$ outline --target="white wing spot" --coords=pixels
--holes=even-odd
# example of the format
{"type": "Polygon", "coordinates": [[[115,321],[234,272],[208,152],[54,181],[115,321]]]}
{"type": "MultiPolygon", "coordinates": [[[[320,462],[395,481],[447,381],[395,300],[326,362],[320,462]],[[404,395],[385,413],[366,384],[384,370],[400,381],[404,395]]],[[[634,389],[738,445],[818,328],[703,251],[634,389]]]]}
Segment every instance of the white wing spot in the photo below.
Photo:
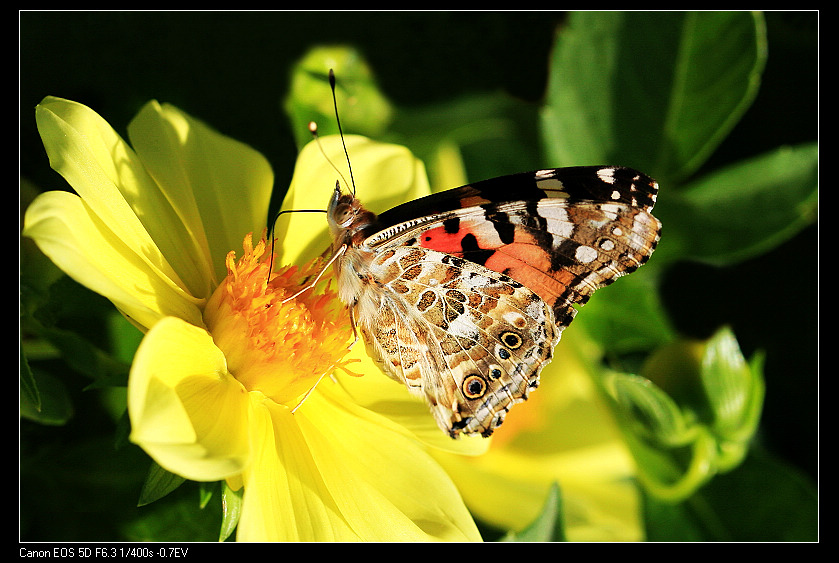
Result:
{"type": "Polygon", "coordinates": [[[598,254],[597,250],[589,246],[580,245],[582,246],[578,246],[575,252],[575,257],[580,263],[587,264],[593,261],[597,258],[598,254]]]}
{"type": "Polygon", "coordinates": [[[622,213],[625,208],[622,204],[613,205],[605,203],[600,206],[600,209],[607,218],[612,221],[616,220],[618,216],[622,213]]]}
{"type": "Polygon", "coordinates": [[[605,239],[601,241],[600,246],[601,249],[608,252],[614,249],[615,245],[613,241],[609,239],[605,239]]]}
{"type": "Polygon", "coordinates": [[[610,168],[604,168],[597,171],[597,176],[604,182],[611,184],[615,183],[615,179],[613,175],[614,170],[610,168]]]}
{"type": "Polygon", "coordinates": [[[522,314],[517,311],[510,311],[503,314],[502,317],[506,322],[513,326],[517,327],[521,326],[526,325],[526,320],[522,314]]]}

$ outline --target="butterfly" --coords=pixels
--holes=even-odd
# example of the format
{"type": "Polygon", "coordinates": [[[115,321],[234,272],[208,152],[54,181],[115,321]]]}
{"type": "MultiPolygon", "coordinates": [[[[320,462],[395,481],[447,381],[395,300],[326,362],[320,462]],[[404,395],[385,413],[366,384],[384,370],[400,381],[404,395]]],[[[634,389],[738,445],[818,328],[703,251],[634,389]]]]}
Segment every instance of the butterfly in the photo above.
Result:
{"type": "Polygon", "coordinates": [[[349,306],[353,323],[386,374],[426,400],[439,427],[454,439],[464,434],[490,435],[502,423],[507,412],[538,386],[541,370],[550,362],[562,332],[594,291],[637,269],[649,259],[660,237],[660,222],[651,214],[659,185],[650,177],[627,167],[600,166],[548,169],[485,180],[411,201],[377,215],[367,210],[355,196],[336,187],[326,213],[332,240],[332,261],[340,299],[349,306]]]}

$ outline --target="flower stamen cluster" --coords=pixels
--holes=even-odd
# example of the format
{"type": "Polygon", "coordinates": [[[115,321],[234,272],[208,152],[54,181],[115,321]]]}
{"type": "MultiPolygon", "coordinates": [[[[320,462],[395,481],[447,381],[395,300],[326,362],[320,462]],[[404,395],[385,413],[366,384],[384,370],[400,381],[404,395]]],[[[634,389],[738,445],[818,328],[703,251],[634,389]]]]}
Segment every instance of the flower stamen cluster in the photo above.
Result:
{"type": "Polygon", "coordinates": [[[254,246],[250,234],[244,238],[242,256],[237,262],[235,252],[231,251],[226,258],[228,276],[216,290],[204,311],[204,320],[216,344],[225,354],[230,372],[250,391],[259,391],[276,402],[292,406],[298,398],[312,388],[325,375],[338,367],[347,351],[351,330],[348,314],[327,282],[306,291],[300,292],[323,267],[319,258],[302,267],[288,266],[270,274],[266,253],[266,242],[264,237],[254,246]],[[286,296],[298,294],[294,299],[285,301],[286,296]]]}

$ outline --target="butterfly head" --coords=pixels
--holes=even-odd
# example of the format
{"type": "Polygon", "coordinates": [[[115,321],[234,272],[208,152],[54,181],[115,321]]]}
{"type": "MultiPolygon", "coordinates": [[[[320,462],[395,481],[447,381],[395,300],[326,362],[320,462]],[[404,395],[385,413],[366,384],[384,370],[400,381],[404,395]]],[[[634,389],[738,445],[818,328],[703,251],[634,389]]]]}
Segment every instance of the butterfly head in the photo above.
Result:
{"type": "Polygon", "coordinates": [[[340,187],[340,183],[336,181],[336,186],[327,209],[327,219],[332,239],[340,244],[354,245],[358,246],[375,228],[376,218],[375,214],[367,210],[353,194],[343,192],[340,187]]]}

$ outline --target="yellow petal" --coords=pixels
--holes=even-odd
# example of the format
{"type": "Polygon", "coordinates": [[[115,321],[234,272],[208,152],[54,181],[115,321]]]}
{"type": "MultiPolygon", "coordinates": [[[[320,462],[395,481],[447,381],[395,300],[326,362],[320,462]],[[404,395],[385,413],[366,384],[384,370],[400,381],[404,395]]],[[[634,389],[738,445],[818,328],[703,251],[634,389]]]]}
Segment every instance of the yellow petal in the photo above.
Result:
{"type": "Polygon", "coordinates": [[[351,529],[330,495],[320,475],[321,469],[313,459],[306,439],[297,424],[297,417],[286,408],[269,401],[260,400],[260,393],[251,393],[251,438],[253,442],[253,456],[244,476],[245,488],[241,515],[237,531],[237,541],[359,541],[359,536],[351,529]]]}
{"type": "Polygon", "coordinates": [[[441,467],[415,439],[385,424],[359,415],[357,406],[343,398],[339,387],[326,382],[323,389],[313,394],[294,416],[301,429],[323,481],[342,516],[359,537],[367,541],[480,541],[480,536],[456,488],[441,467]]]}
{"type": "Polygon", "coordinates": [[[476,518],[499,528],[520,531],[537,517],[545,502],[551,483],[558,482],[562,492],[566,536],[573,541],[638,541],[643,539],[640,498],[637,487],[628,472],[615,476],[615,465],[625,467],[626,457],[624,445],[616,443],[577,451],[539,457],[503,449],[475,458],[456,457],[448,454],[435,454],[435,458],[445,467],[459,487],[467,504],[476,518]]]}
{"type": "MultiPolygon", "coordinates": [[[[340,181],[344,191],[351,191],[350,184],[354,181],[358,196],[366,207],[377,214],[396,205],[429,194],[430,190],[424,166],[406,147],[375,142],[363,137],[351,135],[344,137],[352,166],[352,178],[347,167],[344,151],[339,136],[326,136],[319,140],[329,160],[321,153],[317,143],[313,142],[305,146],[298,157],[291,185],[282,206],[282,210],[305,209],[325,210],[334,189],[336,181],[340,181]]],[[[331,243],[324,213],[285,213],[277,222],[275,234],[282,242],[282,247],[277,249],[280,263],[301,263],[322,253],[331,243]]]]}
{"type": "MultiPolygon", "coordinates": [[[[364,408],[370,413],[359,412],[357,416],[383,417],[393,422],[399,427],[407,430],[427,446],[461,455],[480,455],[486,452],[491,441],[476,435],[453,440],[438,427],[425,401],[421,398],[412,395],[403,384],[386,376],[367,352],[363,341],[359,341],[346,357],[349,369],[356,373],[364,374],[362,378],[339,373],[334,374],[340,385],[352,398],[353,402],[364,408]]],[[[334,384],[330,381],[323,381],[320,388],[326,388],[334,384]]]]}
{"type": "Polygon", "coordinates": [[[141,328],[148,328],[165,316],[176,316],[200,326],[202,300],[193,297],[149,262],[149,256],[140,254],[146,249],[131,248],[95,214],[90,207],[77,196],[67,192],[52,191],[39,195],[27,209],[23,234],[35,240],[41,250],[61,269],[78,282],[112,301],[116,307],[141,328]]]}
{"type": "Polygon", "coordinates": [[[160,277],[170,279],[184,290],[190,291],[167,259],[178,254],[164,257],[159,247],[172,246],[166,241],[177,240],[173,226],[178,220],[164,195],[149,176],[135,153],[100,116],[84,105],[54,97],[47,97],[36,107],[36,121],[53,169],[60,173],[84,200],[94,215],[127,247],[131,249],[160,277]]]}
{"type": "MultiPolygon", "coordinates": [[[[245,472],[245,496],[237,536],[238,541],[383,541],[480,540],[472,521],[451,481],[403,423],[411,420],[411,415],[389,418],[357,404],[356,398],[369,399],[371,406],[394,412],[404,407],[417,407],[412,426],[418,426],[417,420],[427,420],[437,434],[452,442],[437,429],[425,405],[408,396],[403,386],[377,374],[374,378],[340,375],[337,382],[326,377],[292,416],[289,409],[266,400],[258,401],[259,393],[251,393],[252,410],[251,427],[254,456],[245,472]],[[345,383],[352,383],[354,388],[345,390],[345,383]]],[[[365,368],[353,362],[353,368],[365,368]]]]}
{"type": "Polygon", "coordinates": [[[131,143],[151,176],[173,209],[177,219],[167,223],[175,230],[168,235],[182,241],[178,247],[166,248],[167,240],[156,240],[168,257],[171,253],[191,262],[183,265],[183,269],[190,272],[190,279],[197,278],[194,284],[206,286],[208,294],[226,275],[224,259],[228,251],[240,248],[242,236],[248,232],[260,233],[267,223],[267,212],[273,185],[273,172],[267,160],[251,147],[221,134],[169,104],[162,105],[152,101],[144,106],[128,127],[131,143]]]}
{"type": "Polygon", "coordinates": [[[247,391],[227,372],[225,359],[206,331],[173,317],[168,317],[157,323],[146,335],[137,351],[130,373],[128,388],[128,406],[132,429],[130,439],[139,445],[162,467],[185,478],[202,481],[218,480],[241,472],[249,457],[248,428],[249,401],[247,391]]]}

